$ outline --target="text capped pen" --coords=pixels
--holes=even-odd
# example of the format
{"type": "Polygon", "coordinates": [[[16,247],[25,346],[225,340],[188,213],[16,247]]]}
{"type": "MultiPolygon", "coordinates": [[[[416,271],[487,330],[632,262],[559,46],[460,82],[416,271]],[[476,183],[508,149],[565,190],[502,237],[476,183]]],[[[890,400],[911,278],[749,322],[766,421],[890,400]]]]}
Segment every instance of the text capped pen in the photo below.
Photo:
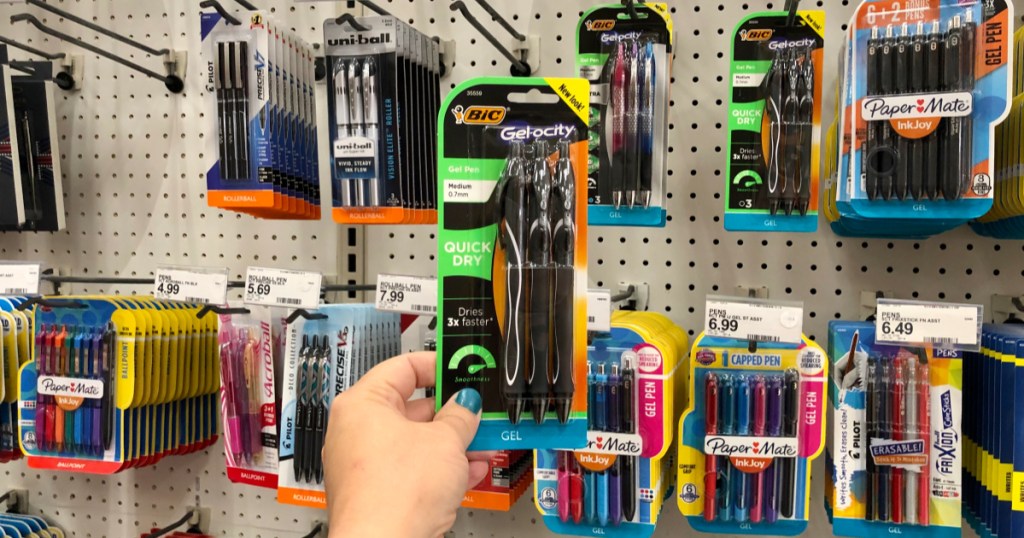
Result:
{"type": "MultiPolygon", "coordinates": [[[[876,392],[878,396],[878,412],[876,416],[877,438],[884,440],[891,440],[891,412],[892,406],[891,391],[891,370],[889,361],[881,360],[878,369],[878,380],[876,384],[876,392]]],[[[887,465],[878,465],[877,469],[878,481],[875,500],[876,506],[876,521],[890,522],[891,488],[891,467],[887,465]]]]}
{"type": "MultiPolygon", "coordinates": [[[[930,386],[929,367],[926,362],[918,366],[917,410],[918,416],[917,421],[921,433],[921,437],[926,447],[930,445],[931,424],[929,411],[930,407],[930,386]]],[[[917,521],[919,525],[929,525],[930,519],[930,465],[922,465],[922,471],[918,477],[918,486],[917,490],[919,497],[917,505],[918,510],[917,521]]]]}
{"type": "MultiPolygon", "coordinates": [[[[866,432],[868,439],[876,438],[878,434],[877,422],[881,405],[881,401],[878,394],[877,378],[878,374],[877,361],[874,357],[868,357],[867,362],[865,385],[866,432]]],[[[877,468],[868,446],[863,452],[865,461],[865,471],[867,479],[865,490],[865,521],[872,521],[876,520],[879,483],[877,468]]],[[[851,347],[851,354],[855,349],[851,347]]]]}
{"type": "MultiPolygon", "coordinates": [[[[350,62],[348,68],[349,114],[352,127],[352,136],[365,137],[366,133],[364,129],[365,116],[363,79],[362,75],[363,71],[360,61],[357,59],[350,62]]],[[[366,206],[365,187],[365,181],[360,179],[352,181],[355,187],[354,206],[361,207],[366,206]]]]}
{"type": "Polygon", "coordinates": [[[497,200],[498,220],[500,224],[499,241],[506,257],[504,330],[505,334],[502,352],[503,371],[502,395],[506,405],[509,420],[513,425],[518,424],[524,411],[527,393],[526,350],[527,326],[527,309],[525,274],[525,248],[528,236],[526,211],[528,180],[525,168],[525,147],[521,141],[512,141],[509,147],[509,156],[495,192],[497,200]]]}
{"type": "MultiPolygon", "coordinates": [[[[797,426],[799,414],[800,388],[798,371],[788,368],[783,375],[784,391],[783,424],[783,436],[795,438],[797,434],[797,426]]],[[[782,464],[780,494],[780,509],[782,517],[789,518],[794,517],[795,511],[796,479],[796,458],[782,458],[782,464]]]]}

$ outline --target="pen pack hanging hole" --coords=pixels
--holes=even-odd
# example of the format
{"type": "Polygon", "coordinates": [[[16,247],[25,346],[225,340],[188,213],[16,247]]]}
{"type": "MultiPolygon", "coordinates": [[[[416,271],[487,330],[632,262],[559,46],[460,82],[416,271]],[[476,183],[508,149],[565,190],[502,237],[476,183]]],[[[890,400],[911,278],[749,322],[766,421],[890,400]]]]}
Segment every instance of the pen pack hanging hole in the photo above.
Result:
{"type": "MultiPolygon", "coordinates": [[[[314,73],[315,81],[319,82],[325,80],[327,72],[326,67],[326,59],[322,56],[318,56],[314,58],[314,73]]],[[[313,44],[313,50],[320,50],[321,48],[320,44],[313,44]]]]}
{"type": "Polygon", "coordinates": [[[513,103],[536,104],[553,104],[558,102],[560,98],[556,94],[550,93],[544,93],[536,89],[526,92],[514,92],[508,94],[508,101],[513,103]]]}
{"type": "Polygon", "coordinates": [[[532,69],[528,63],[522,60],[519,65],[515,64],[510,65],[510,72],[511,76],[516,77],[529,77],[532,73],[532,69]]]}

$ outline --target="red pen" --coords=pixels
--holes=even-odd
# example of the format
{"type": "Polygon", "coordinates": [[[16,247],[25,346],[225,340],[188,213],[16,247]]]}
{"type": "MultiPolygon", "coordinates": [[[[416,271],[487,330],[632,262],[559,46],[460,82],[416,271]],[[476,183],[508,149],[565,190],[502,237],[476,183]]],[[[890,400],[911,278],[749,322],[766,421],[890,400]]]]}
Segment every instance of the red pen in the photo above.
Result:
{"type": "MultiPolygon", "coordinates": [[[[893,360],[892,411],[892,440],[901,441],[905,439],[905,416],[906,412],[905,387],[903,358],[897,355],[893,360]]],[[[903,512],[904,478],[905,470],[893,466],[892,472],[890,500],[891,498],[891,522],[898,524],[903,522],[903,512]]]]}
{"type": "Polygon", "coordinates": [[[563,523],[567,522],[570,516],[570,509],[571,489],[570,484],[571,480],[570,473],[570,463],[571,453],[568,451],[558,451],[557,489],[558,497],[557,501],[559,518],[563,523]]]}
{"type": "Polygon", "coordinates": [[[582,521],[583,513],[584,496],[582,470],[579,463],[572,452],[565,452],[568,456],[569,472],[569,508],[570,514],[574,522],[578,524],[582,521]]]}
{"type": "MultiPolygon", "coordinates": [[[[917,392],[918,402],[917,408],[918,414],[917,421],[925,447],[931,446],[929,440],[931,428],[929,409],[930,399],[930,385],[929,368],[926,362],[918,367],[919,384],[917,392]]],[[[924,526],[929,525],[930,515],[930,461],[922,466],[922,471],[918,476],[919,483],[918,490],[919,499],[917,504],[918,510],[917,523],[924,526]]]]}
{"type": "MultiPolygon", "coordinates": [[[[718,476],[717,455],[706,455],[704,482],[704,517],[706,521],[715,521],[717,517],[717,480],[718,476]]],[[[705,426],[707,434],[713,435],[718,433],[718,379],[715,373],[707,373],[705,380],[705,426]]]]}
{"type": "MultiPolygon", "coordinates": [[[[753,378],[752,386],[753,406],[753,436],[765,436],[766,412],[766,388],[763,376],[758,375],[753,378]]],[[[749,515],[751,523],[758,523],[762,521],[763,501],[763,493],[764,471],[756,473],[753,477],[754,484],[751,492],[752,496],[749,515]]]]}

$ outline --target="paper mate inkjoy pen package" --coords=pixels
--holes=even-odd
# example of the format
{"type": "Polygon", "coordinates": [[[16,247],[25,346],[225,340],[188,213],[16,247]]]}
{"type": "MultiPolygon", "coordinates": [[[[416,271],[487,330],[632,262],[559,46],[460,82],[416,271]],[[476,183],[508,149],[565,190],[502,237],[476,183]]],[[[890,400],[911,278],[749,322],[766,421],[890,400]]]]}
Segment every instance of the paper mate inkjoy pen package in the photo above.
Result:
{"type": "Polygon", "coordinates": [[[666,221],[666,200],[668,113],[672,72],[674,29],[667,3],[639,2],[633,8],[635,15],[623,4],[601,4],[583,12],[577,25],[576,64],[580,76],[591,82],[591,96],[587,194],[589,224],[595,225],[664,226],[666,221]]]}
{"type": "Polygon", "coordinates": [[[284,364],[278,480],[278,502],[317,508],[326,508],[326,496],[323,484],[324,462],[321,454],[331,405],[335,396],[347,390],[375,365],[399,353],[402,329],[399,315],[377,311],[369,304],[324,305],[305,316],[298,316],[285,327],[286,346],[284,364]]]}
{"type": "Polygon", "coordinates": [[[965,368],[964,351],[937,348],[930,345],[890,345],[877,343],[874,322],[832,321],[829,326],[829,350],[834,362],[829,384],[830,406],[830,434],[827,461],[829,472],[826,495],[836,536],[871,536],[896,530],[903,536],[960,536],[962,496],[961,465],[963,436],[961,395],[972,367],[965,368]]]}
{"type": "Polygon", "coordinates": [[[851,20],[848,45],[849,61],[844,74],[842,104],[845,117],[839,182],[836,194],[839,213],[858,217],[868,230],[889,230],[889,235],[902,235],[903,224],[911,225],[906,235],[927,235],[940,232],[985,214],[993,206],[994,127],[1006,116],[1010,105],[1009,52],[1013,6],[1004,1],[970,1],[932,0],[919,4],[863,1],[851,20]]]}
{"type": "Polygon", "coordinates": [[[674,409],[683,403],[682,371],[685,366],[687,333],[660,315],[647,312],[614,312],[610,333],[596,333],[588,349],[588,419],[587,446],[574,450],[535,450],[535,501],[548,529],[563,535],[592,536],[651,536],[674,478],[674,409]]]}
{"type": "Polygon", "coordinates": [[[589,114],[589,83],[584,79],[482,78],[465,82],[449,94],[438,120],[441,125],[440,183],[438,193],[441,203],[438,262],[439,299],[437,407],[465,386],[477,389],[483,397],[483,421],[470,449],[577,448],[586,443],[586,270],[587,202],[582,178],[586,177],[587,121],[589,114]]]}
{"type": "Polygon", "coordinates": [[[272,340],[271,308],[252,306],[249,314],[221,315],[218,333],[218,345],[220,358],[221,410],[224,435],[224,448],[228,477],[230,481],[276,489],[278,469],[278,431],[280,426],[276,407],[275,370],[272,340]]]}
{"type": "Polygon", "coordinates": [[[250,12],[238,25],[216,13],[202,13],[202,53],[207,69],[206,86],[211,132],[217,132],[217,159],[207,172],[208,205],[247,213],[257,217],[281,219],[319,219],[320,199],[316,136],[313,51],[310,46],[262,12],[250,12]]]}
{"type": "Polygon", "coordinates": [[[34,309],[35,333],[32,360],[22,365],[19,374],[19,442],[32,468],[108,474],[132,467],[151,465],[168,455],[189,453],[206,448],[217,440],[218,360],[216,349],[216,321],[212,316],[199,320],[197,306],[155,301],[148,297],[124,298],[79,298],[43,299],[34,309]]]}
{"type": "Polygon", "coordinates": [[[825,423],[825,389],[828,361],[822,348],[804,336],[801,344],[751,342],[702,335],[694,343],[691,353],[690,403],[680,420],[680,446],[677,505],[692,527],[700,532],[773,535],[797,535],[806,530],[810,512],[811,461],[824,449],[825,423]]]}
{"type": "Polygon", "coordinates": [[[812,232],[817,229],[817,218],[820,151],[822,87],[825,11],[797,11],[792,15],[783,11],[758,13],[745,17],[734,29],[731,51],[731,87],[729,125],[730,145],[727,174],[725,228],[731,231],[793,231],[812,232]]]}

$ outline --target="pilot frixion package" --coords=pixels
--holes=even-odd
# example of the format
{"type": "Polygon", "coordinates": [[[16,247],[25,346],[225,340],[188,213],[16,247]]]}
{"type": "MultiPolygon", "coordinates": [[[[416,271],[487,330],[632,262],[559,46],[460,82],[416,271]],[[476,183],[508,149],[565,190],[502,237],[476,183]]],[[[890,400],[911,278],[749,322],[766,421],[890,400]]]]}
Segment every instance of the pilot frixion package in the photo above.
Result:
{"type": "Polygon", "coordinates": [[[823,348],[803,336],[801,344],[767,343],[711,337],[702,334],[692,346],[690,361],[690,403],[680,419],[678,506],[692,527],[700,532],[775,535],[797,535],[805,531],[810,514],[811,462],[823,451],[825,440],[825,385],[829,364],[823,348]]]}
{"type": "Polygon", "coordinates": [[[158,301],[148,297],[127,297],[42,299],[34,308],[34,341],[31,360],[21,366],[19,373],[19,442],[31,468],[105,474],[153,464],[166,456],[201,451],[217,441],[218,387],[217,321],[214,316],[198,317],[198,306],[158,301]]]}
{"type": "Polygon", "coordinates": [[[318,310],[298,316],[285,327],[286,348],[284,358],[278,480],[278,502],[318,508],[326,508],[326,496],[323,484],[324,466],[322,451],[329,413],[334,397],[351,387],[373,366],[400,353],[402,328],[399,315],[377,311],[369,304],[322,305],[318,310]]]}
{"type": "Polygon", "coordinates": [[[993,205],[994,167],[994,128],[1007,114],[1010,102],[1009,57],[1014,6],[1002,0],[984,1],[930,0],[916,5],[870,0],[861,3],[850,23],[842,77],[838,175],[835,196],[844,231],[854,235],[925,236],[944,231],[985,214],[993,205]]]}
{"type": "Polygon", "coordinates": [[[832,321],[829,326],[829,352],[835,363],[829,383],[830,409],[827,466],[826,502],[835,535],[868,537],[897,530],[902,536],[961,536],[961,504],[963,497],[961,474],[963,428],[961,395],[966,386],[966,375],[974,368],[965,368],[963,351],[936,348],[930,345],[893,345],[877,343],[874,322],[832,321]]]}
{"type": "Polygon", "coordinates": [[[756,13],[745,17],[734,29],[731,51],[729,129],[730,146],[727,156],[725,228],[732,231],[791,231],[814,232],[817,226],[822,87],[825,11],[797,11],[791,15],[783,11],[756,13]]]}
{"type": "Polygon", "coordinates": [[[354,18],[350,16],[324,21],[324,38],[326,47],[332,198],[332,212],[335,222],[361,224],[436,223],[437,166],[436,117],[440,99],[440,45],[396,17],[384,16],[354,18]]]}
{"type": "Polygon", "coordinates": [[[221,409],[227,475],[230,481],[276,489],[278,468],[278,431],[280,426],[277,409],[272,309],[264,307],[250,307],[250,314],[221,315],[218,333],[218,346],[220,359],[221,409]]]}
{"type": "Polygon", "coordinates": [[[582,79],[526,78],[485,78],[469,80],[450,92],[440,115],[439,197],[441,201],[438,262],[439,297],[437,406],[441,406],[464,386],[477,389],[483,397],[483,421],[470,449],[577,448],[586,443],[586,267],[587,205],[585,188],[590,83],[582,79]]]}
{"type": "Polygon", "coordinates": [[[0,91],[5,100],[0,104],[4,109],[5,119],[0,121],[0,139],[6,139],[10,146],[5,150],[0,150],[0,195],[11,193],[14,198],[5,198],[0,204],[0,231],[57,231],[65,229],[64,195],[58,145],[60,137],[57,131],[52,63],[47,61],[10,61],[0,67],[0,83],[5,89],[0,91]]]}
{"type": "Polygon", "coordinates": [[[668,112],[672,71],[674,29],[667,3],[637,2],[634,9],[635,18],[623,4],[601,4],[582,13],[577,25],[576,48],[576,65],[580,76],[591,82],[590,131],[588,161],[588,217],[591,225],[664,226],[666,221],[666,200],[668,112]]]}
{"type": "Polygon", "coordinates": [[[684,370],[688,349],[686,332],[661,315],[651,312],[613,312],[610,332],[595,333],[588,350],[588,421],[587,446],[576,450],[535,450],[535,501],[547,527],[560,534],[583,536],[652,536],[665,499],[671,494],[675,471],[674,433],[676,409],[684,406],[684,370]]]}
{"type": "Polygon", "coordinates": [[[314,51],[286,27],[278,24],[261,12],[251,12],[238,26],[216,13],[202,13],[202,54],[206,67],[206,82],[208,131],[218,135],[209,139],[217,143],[216,151],[209,149],[217,158],[207,172],[208,205],[272,219],[320,219],[320,201],[314,85],[314,51]]]}

